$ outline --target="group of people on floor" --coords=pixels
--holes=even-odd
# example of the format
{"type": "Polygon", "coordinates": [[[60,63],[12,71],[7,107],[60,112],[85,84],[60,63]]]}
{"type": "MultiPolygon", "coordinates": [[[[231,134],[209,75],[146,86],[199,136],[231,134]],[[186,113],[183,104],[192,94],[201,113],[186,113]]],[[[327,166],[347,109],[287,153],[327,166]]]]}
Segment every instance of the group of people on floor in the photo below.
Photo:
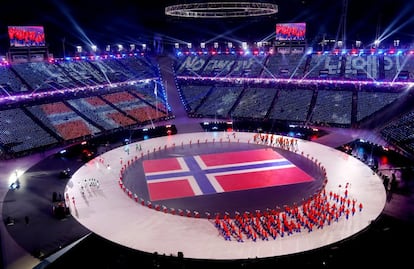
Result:
{"type": "Polygon", "coordinates": [[[322,229],[326,226],[338,221],[342,218],[347,219],[363,209],[362,203],[357,203],[356,199],[348,197],[348,184],[346,184],[345,190],[341,193],[335,193],[330,190],[328,194],[325,189],[312,198],[306,201],[301,205],[285,206],[284,208],[268,209],[263,212],[259,210],[253,213],[249,212],[242,213],[236,212],[233,218],[227,212],[223,216],[216,214],[214,220],[215,226],[226,241],[236,240],[242,242],[249,240],[253,241],[275,239],[279,237],[289,236],[295,233],[299,233],[304,231],[311,232],[315,229],[322,229]]]}

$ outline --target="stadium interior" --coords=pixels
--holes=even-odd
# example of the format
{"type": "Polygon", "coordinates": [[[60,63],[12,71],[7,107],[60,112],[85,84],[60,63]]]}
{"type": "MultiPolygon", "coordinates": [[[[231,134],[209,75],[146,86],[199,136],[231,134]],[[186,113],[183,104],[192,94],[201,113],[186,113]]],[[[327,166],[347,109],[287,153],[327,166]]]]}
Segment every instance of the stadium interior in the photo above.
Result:
{"type": "Polygon", "coordinates": [[[319,50],[313,50],[301,38],[273,42],[236,44],[228,41],[196,44],[164,44],[161,39],[143,47],[116,47],[101,51],[76,51],[73,55],[59,58],[51,56],[44,45],[14,47],[0,64],[0,174],[7,185],[2,203],[2,262],[6,269],[19,268],[23,253],[28,253],[31,268],[209,268],[216,266],[231,268],[274,268],[280,266],[310,266],[314,268],[337,268],[343,266],[390,266],[401,265],[410,260],[409,243],[413,237],[414,145],[414,97],[412,87],[414,83],[414,50],[409,47],[380,47],[319,50]],[[287,256],[239,260],[200,260],[187,258],[184,253],[169,255],[133,250],[109,241],[89,231],[74,220],[68,211],[61,196],[73,172],[86,163],[111,149],[150,139],[200,131],[225,133],[242,132],[282,135],[323,144],[359,159],[383,180],[388,199],[382,213],[368,228],[345,240],[319,249],[287,256]],[[51,158],[61,160],[55,167],[50,167],[51,158]]]}

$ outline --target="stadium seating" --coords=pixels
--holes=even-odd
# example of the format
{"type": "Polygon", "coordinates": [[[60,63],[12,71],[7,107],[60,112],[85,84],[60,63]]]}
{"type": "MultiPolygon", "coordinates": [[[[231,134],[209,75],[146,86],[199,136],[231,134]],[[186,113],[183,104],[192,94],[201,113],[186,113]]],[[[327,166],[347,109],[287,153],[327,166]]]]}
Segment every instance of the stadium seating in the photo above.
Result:
{"type": "MultiPolygon", "coordinates": [[[[231,53],[191,53],[175,56],[171,68],[176,81],[176,88],[189,117],[207,117],[224,120],[228,119],[261,121],[266,120],[293,123],[334,126],[347,128],[367,121],[399,99],[406,88],[400,82],[409,82],[414,71],[413,56],[409,54],[390,54],[386,55],[325,53],[301,54],[280,54],[262,53],[258,55],[231,53]]],[[[68,142],[165,119],[171,115],[160,67],[156,58],[133,55],[106,55],[101,57],[62,59],[46,62],[29,62],[0,67],[0,101],[6,105],[1,107],[0,146],[2,151],[12,154],[29,152],[33,149],[51,146],[63,141],[68,142]],[[34,131],[30,140],[27,136],[27,128],[34,131]],[[25,108],[15,109],[23,104],[25,108]]],[[[404,133],[412,131],[404,117],[382,129],[381,134],[412,151],[412,143],[404,133]]]]}

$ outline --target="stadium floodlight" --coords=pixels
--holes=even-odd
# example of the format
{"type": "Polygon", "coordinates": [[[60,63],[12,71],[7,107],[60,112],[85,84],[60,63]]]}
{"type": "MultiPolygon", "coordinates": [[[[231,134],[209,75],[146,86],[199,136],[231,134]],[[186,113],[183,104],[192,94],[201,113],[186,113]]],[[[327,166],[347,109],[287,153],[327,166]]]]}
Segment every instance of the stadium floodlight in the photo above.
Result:
{"type": "Polygon", "coordinates": [[[95,45],[91,45],[91,48],[93,52],[96,52],[97,50],[97,46],[95,45]]]}
{"type": "Polygon", "coordinates": [[[216,2],[196,3],[180,4],[168,6],[165,9],[165,15],[178,17],[197,18],[222,18],[245,17],[252,17],[270,15],[278,13],[278,7],[276,4],[247,1],[248,2],[216,2]]]}
{"type": "Polygon", "coordinates": [[[400,43],[400,41],[401,40],[397,39],[393,41],[394,47],[399,47],[400,43]]]}
{"type": "Polygon", "coordinates": [[[79,53],[83,52],[82,51],[82,46],[78,45],[77,47],[76,45],[76,51],[79,53]]]}

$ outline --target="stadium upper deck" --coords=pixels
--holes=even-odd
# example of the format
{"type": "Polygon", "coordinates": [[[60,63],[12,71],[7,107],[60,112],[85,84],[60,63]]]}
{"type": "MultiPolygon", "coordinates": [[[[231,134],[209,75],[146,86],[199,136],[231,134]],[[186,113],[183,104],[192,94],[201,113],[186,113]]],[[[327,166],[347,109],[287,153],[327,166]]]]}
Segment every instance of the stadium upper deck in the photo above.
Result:
{"type": "MultiPolygon", "coordinates": [[[[390,51],[379,53],[340,53],[284,54],[263,53],[259,52],[249,53],[182,53],[172,59],[174,65],[169,67],[174,74],[177,83],[168,87],[179,92],[189,116],[222,119],[281,122],[308,125],[330,125],[342,127],[356,127],[373,121],[386,110],[387,117],[380,116],[384,125],[396,115],[403,112],[410,96],[410,89],[414,79],[414,55],[408,51],[390,51]]],[[[119,55],[114,56],[70,58],[45,62],[33,62],[0,66],[0,114],[1,122],[0,143],[3,153],[17,154],[62,143],[77,141],[122,129],[142,126],[150,122],[164,120],[174,116],[169,107],[166,87],[157,59],[143,55],[119,55]]],[[[395,138],[389,131],[385,133],[390,140],[402,142],[400,137],[395,138]]]]}

